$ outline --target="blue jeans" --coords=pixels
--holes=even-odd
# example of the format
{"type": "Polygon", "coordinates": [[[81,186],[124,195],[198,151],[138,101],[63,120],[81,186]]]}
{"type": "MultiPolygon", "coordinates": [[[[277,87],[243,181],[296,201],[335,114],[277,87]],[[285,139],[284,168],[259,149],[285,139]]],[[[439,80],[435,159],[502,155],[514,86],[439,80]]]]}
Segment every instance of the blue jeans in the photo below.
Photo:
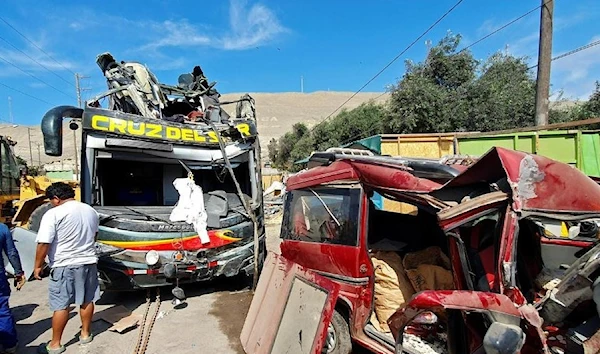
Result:
{"type": "Polygon", "coordinates": [[[9,304],[9,296],[0,296],[0,343],[4,349],[15,347],[17,344],[17,333],[14,318],[10,309],[9,304]]]}

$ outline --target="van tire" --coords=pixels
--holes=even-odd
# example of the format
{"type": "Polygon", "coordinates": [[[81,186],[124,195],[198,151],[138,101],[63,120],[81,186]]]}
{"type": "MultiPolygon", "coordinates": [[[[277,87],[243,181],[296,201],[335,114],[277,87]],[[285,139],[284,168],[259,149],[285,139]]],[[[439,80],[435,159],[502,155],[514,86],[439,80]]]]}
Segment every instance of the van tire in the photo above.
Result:
{"type": "Polygon", "coordinates": [[[51,202],[47,202],[37,207],[31,214],[28,221],[28,229],[32,231],[37,233],[39,230],[41,221],[43,216],[46,212],[52,208],[51,202]]]}
{"type": "Polygon", "coordinates": [[[334,310],[331,320],[330,324],[333,330],[335,340],[334,343],[333,350],[328,350],[329,338],[330,340],[329,330],[325,340],[324,347],[321,353],[330,354],[350,354],[352,351],[352,344],[348,322],[346,320],[338,311],[339,310],[334,310]]]}

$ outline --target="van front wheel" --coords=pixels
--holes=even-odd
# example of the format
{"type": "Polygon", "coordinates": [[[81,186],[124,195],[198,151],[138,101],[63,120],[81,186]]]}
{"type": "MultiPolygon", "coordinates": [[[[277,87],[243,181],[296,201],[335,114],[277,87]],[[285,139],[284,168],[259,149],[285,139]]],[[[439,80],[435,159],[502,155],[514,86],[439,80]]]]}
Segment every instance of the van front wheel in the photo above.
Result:
{"type": "Polygon", "coordinates": [[[336,309],[332,316],[327,332],[327,334],[322,352],[328,354],[350,354],[352,350],[352,346],[348,322],[344,318],[336,309]]]}

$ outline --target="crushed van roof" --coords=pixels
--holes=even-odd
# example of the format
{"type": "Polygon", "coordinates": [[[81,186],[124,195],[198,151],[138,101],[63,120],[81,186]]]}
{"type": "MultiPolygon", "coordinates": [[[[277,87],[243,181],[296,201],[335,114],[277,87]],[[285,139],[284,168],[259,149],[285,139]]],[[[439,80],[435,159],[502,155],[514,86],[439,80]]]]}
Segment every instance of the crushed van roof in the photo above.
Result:
{"type": "Polygon", "coordinates": [[[531,214],[549,215],[553,213],[570,214],[573,218],[592,217],[600,216],[600,184],[570,165],[541,156],[498,147],[494,147],[467,169],[443,185],[428,179],[416,177],[410,169],[400,164],[392,165],[366,157],[355,159],[351,158],[335,161],[328,165],[316,167],[291,176],[286,184],[288,190],[310,187],[338,181],[354,181],[370,186],[416,193],[428,193],[438,190],[448,190],[452,188],[485,183],[490,184],[497,183],[506,177],[511,189],[514,210],[531,214]]]}

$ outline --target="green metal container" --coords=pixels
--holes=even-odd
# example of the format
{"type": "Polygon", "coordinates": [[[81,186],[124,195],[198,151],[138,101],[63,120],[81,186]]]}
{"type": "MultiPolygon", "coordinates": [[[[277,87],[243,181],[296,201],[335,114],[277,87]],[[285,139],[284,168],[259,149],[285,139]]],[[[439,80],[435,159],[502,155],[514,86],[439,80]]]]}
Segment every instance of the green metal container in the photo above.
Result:
{"type": "Polygon", "coordinates": [[[477,156],[482,155],[492,147],[497,146],[545,156],[558,161],[570,164],[590,176],[600,177],[600,162],[599,158],[600,146],[600,131],[564,130],[560,131],[544,131],[469,137],[467,136],[457,136],[458,145],[456,153],[477,156]]]}

